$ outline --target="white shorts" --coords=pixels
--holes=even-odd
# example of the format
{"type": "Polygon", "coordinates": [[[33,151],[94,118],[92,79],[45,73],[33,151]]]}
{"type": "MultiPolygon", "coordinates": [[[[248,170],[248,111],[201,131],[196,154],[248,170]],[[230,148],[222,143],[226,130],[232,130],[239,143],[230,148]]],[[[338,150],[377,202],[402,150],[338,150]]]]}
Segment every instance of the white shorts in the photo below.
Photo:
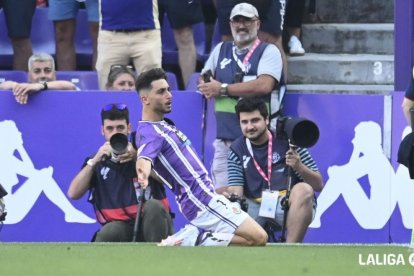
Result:
{"type": "Polygon", "coordinates": [[[234,233],[237,228],[241,225],[248,216],[246,212],[242,211],[237,203],[230,202],[227,198],[222,195],[215,195],[209,203],[206,209],[199,212],[196,218],[191,221],[193,225],[204,230],[221,233],[234,233]]]}

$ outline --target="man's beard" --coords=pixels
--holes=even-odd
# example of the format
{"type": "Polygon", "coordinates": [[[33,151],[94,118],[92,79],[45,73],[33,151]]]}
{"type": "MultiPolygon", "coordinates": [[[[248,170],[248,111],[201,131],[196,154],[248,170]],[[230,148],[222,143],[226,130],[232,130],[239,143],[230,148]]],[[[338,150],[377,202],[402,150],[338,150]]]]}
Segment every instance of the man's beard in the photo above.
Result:
{"type": "Polygon", "coordinates": [[[262,139],[265,134],[266,136],[267,130],[265,127],[262,132],[261,132],[256,136],[248,139],[251,140],[253,142],[255,142],[261,139],[261,137],[262,139]]]}

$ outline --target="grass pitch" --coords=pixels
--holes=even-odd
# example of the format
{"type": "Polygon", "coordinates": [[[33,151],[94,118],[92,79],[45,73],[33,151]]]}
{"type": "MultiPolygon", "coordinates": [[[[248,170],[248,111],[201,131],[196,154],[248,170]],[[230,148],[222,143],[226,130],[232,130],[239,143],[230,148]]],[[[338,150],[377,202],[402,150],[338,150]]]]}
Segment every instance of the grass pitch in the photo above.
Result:
{"type": "Polygon", "coordinates": [[[0,274],[5,276],[24,275],[36,276],[41,275],[76,275],[101,276],[105,275],[176,276],[236,276],[319,275],[345,275],[349,276],[362,275],[414,275],[414,266],[410,265],[409,260],[414,251],[405,246],[379,245],[321,245],[307,244],[289,245],[283,244],[269,245],[265,247],[158,247],[154,244],[140,244],[125,243],[121,244],[107,243],[0,243],[0,274]],[[402,256],[405,264],[383,264],[384,255],[402,256]],[[378,256],[380,264],[367,263],[370,256],[378,256]]]}

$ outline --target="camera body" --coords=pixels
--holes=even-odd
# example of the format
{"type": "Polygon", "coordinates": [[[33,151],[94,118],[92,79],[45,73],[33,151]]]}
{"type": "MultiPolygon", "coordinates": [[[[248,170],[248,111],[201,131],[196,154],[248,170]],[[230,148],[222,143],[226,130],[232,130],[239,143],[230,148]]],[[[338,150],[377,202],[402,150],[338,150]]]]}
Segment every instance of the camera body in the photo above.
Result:
{"type": "Polygon", "coordinates": [[[210,78],[213,77],[212,71],[210,70],[206,71],[206,72],[202,74],[203,81],[206,83],[210,82],[210,78]]]}
{"type": "Polygon", "coordinates": [[[232,193],[228,199],[232,202],[237,202],[240,206],[241,209],[246,212],[248,211],[248,204],[245,197],[240,197],[240,196],[234,193],[232,193]]]}

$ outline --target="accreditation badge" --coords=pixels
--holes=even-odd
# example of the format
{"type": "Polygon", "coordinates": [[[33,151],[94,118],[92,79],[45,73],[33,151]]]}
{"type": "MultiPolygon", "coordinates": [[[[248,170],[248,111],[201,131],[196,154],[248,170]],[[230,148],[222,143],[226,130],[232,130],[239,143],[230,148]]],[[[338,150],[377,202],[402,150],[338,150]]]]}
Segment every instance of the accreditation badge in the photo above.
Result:
{"type": "Polygon", "coordinates": [[[265,190],[262,193],[262,199],[259,211],[259,216],[264,217],[271,218],[275,218],[277,202],[278,202],[279,191],[275,191],[265,190]]]}

